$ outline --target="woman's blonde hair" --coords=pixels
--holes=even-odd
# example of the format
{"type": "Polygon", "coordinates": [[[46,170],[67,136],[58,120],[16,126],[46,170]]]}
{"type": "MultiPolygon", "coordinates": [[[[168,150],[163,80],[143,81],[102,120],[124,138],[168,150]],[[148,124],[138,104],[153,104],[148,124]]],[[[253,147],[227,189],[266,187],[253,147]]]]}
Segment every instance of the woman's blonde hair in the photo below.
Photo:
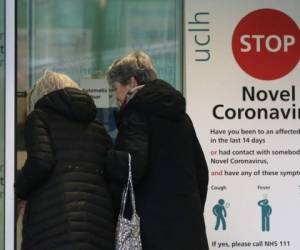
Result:
{"type": "Polygon", "coordinates": [[[144,84],[148,82],[157,78],[156,72],[152,62],[149,56],[145,53],[141,51],[136,51],[114,61],[109,68],[107,74],[107,79],[110,85],[111,83],[118,82],[126,86],[128,80],[132,77],[134,77],[139,85],[144,84]]]}
{"type": "Polygon", "coordinates": [[[28,95],[28,111],[30,112],[33,110],[36,103],[39,100],[44,96],[54,91],[68,87],[79,89],[80,89],[79,85],[68,76],[62,73],[59,73],[51,71],[46,71],[41,78],[37,80],[33,87],[30,91],[28,95]]]}

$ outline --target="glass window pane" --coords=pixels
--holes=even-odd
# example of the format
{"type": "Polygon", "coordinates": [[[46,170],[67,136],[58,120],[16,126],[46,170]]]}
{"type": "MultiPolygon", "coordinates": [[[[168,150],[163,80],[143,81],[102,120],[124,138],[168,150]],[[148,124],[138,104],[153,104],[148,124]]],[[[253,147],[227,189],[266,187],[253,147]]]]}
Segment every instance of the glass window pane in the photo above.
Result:
{"type": "Polygon", "coordinates": [[[125,0],[103,1],[95,0],[56,0],[48,1],[36,0],[28,2],[28,12],[30,24],[29,29],[29,50],[30,69],[33,74],[30,85],[42,74],[43,70],[48,69],[64,72],[72,76],[75,80],[79,81],[84,77],[103,77],[103,73],[114,59],[123,55],[129,51],[136,50],[144,50],[152,56],[156,65],[160,77],[168,81],[179,89],[181,89],[181,11],[181,1],[175,0],[125,0]]]}

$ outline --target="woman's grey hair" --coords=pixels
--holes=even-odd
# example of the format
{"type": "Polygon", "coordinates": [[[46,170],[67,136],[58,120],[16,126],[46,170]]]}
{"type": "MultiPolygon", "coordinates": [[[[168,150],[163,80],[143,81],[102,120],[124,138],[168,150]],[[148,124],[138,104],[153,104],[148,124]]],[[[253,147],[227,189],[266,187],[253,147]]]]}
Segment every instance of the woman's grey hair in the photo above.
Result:
{"type": "Polygon", "coordinates": [[[33,110],[36,103],[39,100],[44,96],[54,91],[68,87],[79,89],[80,89],[79,85],[68,76],[62,73],[59,73],[50,71],[46,71],[41,78],[37,80],[33,87],[28,94],[28,111],[30,112],[33,110]]]}
{"type": "Polygon", "coordinates": [[[145,84],[148,82],[157,78],[157,74],[149,56],[145,53],[141,51],[136,51],[114,61],[109,68],[107,74],[107,79],[110,84],[117,82],[121,83],[122,85],[126,85],[128,80],[132,77],[134,77],[139,85],[145,84]]]}

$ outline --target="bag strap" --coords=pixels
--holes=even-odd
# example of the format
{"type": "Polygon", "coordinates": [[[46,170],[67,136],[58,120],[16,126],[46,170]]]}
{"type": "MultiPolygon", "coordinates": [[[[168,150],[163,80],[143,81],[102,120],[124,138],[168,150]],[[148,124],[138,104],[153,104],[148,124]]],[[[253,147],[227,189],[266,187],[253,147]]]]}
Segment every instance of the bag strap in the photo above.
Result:
{"type": "Polygon", "coordinates": [[[124,214],[125,207],[126,205],[128,191],[129,193],[130,191],[132,210],[133,208],[133,214],[136,214],[136,209],[135,196],[133,186],[132,173],[131,160],[131,156],[129,152],[128,157],[128,163],[129,169],[128,174],[128,178],[126,186],[125,186],[123,191],[122,198],[120,214],[123,218],[124,214]]]}

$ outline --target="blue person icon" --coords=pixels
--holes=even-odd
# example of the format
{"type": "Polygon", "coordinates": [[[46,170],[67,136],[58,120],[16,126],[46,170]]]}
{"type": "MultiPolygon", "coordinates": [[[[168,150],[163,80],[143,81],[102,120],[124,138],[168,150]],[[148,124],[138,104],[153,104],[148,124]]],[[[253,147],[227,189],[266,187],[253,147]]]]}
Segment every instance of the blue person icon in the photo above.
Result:
{"type": "Polygon", "coordinates": [[[269,203],[268,199],[263,199],[258,202],[258,204],[261,208],[261,214],[262,218],[261,223],[261,228],[263,232],[268,231],[270,231],[270,216],[272,212],[272,209],[269,203]]]}
{"type": "Polygon", "coordinates": [[[219,199],[218,204],[216,204],[213,208],[213,213],[216,217],[216,221],[215,230],[219,230],[220,224],[222,224],[222,229],[225,230],[226,230],[226,223],[225,219],[227,215],[227,213],[224,205],[225,203],[224,199],[219,199]]]}

